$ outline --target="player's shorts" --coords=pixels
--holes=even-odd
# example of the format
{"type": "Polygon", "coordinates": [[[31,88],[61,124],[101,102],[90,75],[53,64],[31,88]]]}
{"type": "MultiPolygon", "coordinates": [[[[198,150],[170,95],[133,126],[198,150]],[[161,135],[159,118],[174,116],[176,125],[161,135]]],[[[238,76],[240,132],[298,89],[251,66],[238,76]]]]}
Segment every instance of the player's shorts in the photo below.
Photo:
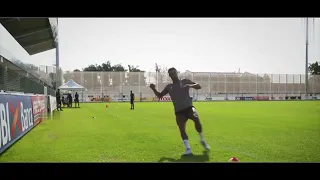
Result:
{"type": "Polygon", "coordinates": [[[74,101],[75,103],[79,103],[79,99],[75,99],[74,101]]]}
{"type": "Polygon", "coordinates": [[[134,104],[134,101],[132,100],[129,101],[131,102],[129,103],[134,104]]]}
{"type": "Polygon", "coordinates": [[[175,112],[176,116],[179,115],[179,116],[181,115],[188,119],[193,119],[194,117],[198,117],[198,114],[194,106],[190,106],[192,107],[189,107],[185,109],[175,112]]]}

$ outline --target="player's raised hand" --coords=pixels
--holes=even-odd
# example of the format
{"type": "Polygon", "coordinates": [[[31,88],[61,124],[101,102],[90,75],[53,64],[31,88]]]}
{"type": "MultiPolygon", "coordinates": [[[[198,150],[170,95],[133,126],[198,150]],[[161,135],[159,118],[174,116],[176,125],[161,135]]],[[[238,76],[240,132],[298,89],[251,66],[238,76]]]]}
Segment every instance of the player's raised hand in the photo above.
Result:
{"type": "Polygon", "coordinates": [[[150,84],[149,86],[151,89],[155,89],[155,85],[154,84],[150,84]]]}

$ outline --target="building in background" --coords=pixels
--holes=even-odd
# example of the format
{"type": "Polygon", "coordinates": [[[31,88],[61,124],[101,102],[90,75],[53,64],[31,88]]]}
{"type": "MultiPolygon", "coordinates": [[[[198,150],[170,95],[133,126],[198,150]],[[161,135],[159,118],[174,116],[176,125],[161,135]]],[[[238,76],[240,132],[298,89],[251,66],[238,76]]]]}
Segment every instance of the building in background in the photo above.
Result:
{"type": "Polygon", "coordinates": [[[60,80],[56,78],[58,73],[63,72],[59,69],[55,69],[50,72],[32,63],[31,55],[54,49],[56,45],[54,32],[57,28],[57,24],[51,23],[57,21],[56,18],[0,18],[0,34],[1,38],[0,45],[0,89],[7,91],[12,91],[28,93],[44,94],[46,92],[49,94],[54,95],[55,83],[60,80]]]}

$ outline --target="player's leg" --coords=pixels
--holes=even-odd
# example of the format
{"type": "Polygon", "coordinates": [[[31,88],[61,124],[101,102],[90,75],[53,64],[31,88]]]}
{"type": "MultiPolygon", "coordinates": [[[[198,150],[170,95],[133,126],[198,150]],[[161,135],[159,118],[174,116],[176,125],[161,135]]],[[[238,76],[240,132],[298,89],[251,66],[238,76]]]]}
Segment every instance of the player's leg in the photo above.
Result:
{"type": "Polygon", "coordinates": [[[134,110],[134,100],[132,103],[132,107],[134,110]]]}
{"type": "Polygon", "coordinates": [[[58,107],[56,107],[59,112],[60,107],[59,106],[59,101],[57,97],[56,99],[56,106],[58,107]]]}
{"type": "Polygon", "coordinates": [[[204,138],[202,124],[201,124],[199,116],[195,108],[194,107],[190,107],[192,108],[189,108],[188,113],[188,118],[194,121],[196,131],[198,132],[200,137],[200,141],[203,146],[207,151],[208,149],[209,151],[210,147],[206,142],[204,138]]]}
{"type": "Polygon", "coordinates": [[[57,103],[58,107],[60,110],[61,112],[62,110],[62,103],[60,99],[57,103]]]}
{"type": "Polygon", "coordinates": [[[192,154],[192,152],[189,144],[187,132],[186,134],[186,123],[188,119],[183,113],[176,113],[176,121],[179,128],[180,134],[186,149],[185,153],[184,153],[185,155],[192,154]]]}

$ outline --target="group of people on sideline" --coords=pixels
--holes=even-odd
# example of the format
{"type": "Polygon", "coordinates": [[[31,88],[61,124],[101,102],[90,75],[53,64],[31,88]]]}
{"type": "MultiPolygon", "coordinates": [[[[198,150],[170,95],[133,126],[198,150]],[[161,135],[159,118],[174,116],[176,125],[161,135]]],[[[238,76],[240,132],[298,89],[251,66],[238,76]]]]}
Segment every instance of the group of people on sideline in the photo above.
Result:
{"type": "MultiPolygon", "coordinates": [[[[71,94],[72,93],[67,93],[67,97],[63,96],[61,97],[60,89],[58,89],[56,93],[57,110],[58,110],[62,111],[62,107],[72,108],[73,98],[71,94]]],[[[80,107],[79,100],[79,95],[76,91],[74,97],[75,108],[76,107],[80,107]]]]}

